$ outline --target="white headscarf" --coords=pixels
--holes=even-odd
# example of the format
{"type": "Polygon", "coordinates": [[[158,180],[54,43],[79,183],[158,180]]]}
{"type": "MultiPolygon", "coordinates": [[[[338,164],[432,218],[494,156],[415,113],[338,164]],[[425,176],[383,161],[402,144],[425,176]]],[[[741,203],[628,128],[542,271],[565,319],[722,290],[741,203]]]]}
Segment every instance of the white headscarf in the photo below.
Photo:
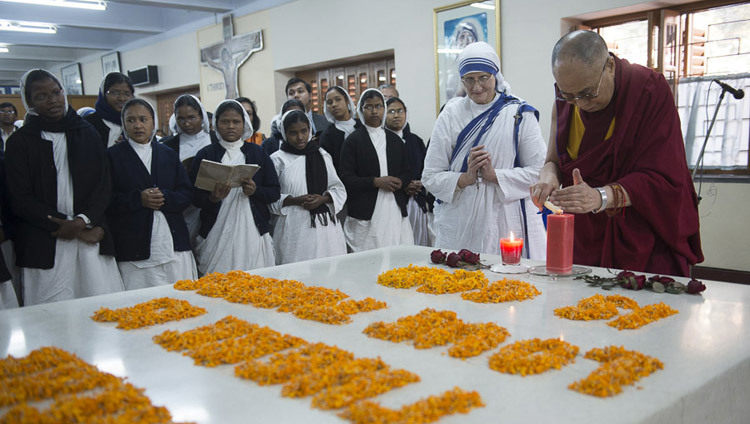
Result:
{"type": "Polygon", "coordinates": [[[30,105],[29,101],[26,97],[26,90],[27,80],[29,76],[32,72],[39,71],[43,72],[51,79],[56,82],[61,89],[64,100],[64,108],[63,117],[66,114],[69,106],[68,105],[67,94],[64,87],[61,83],[53,74],[46,70],[42,69],[33,69],[26,72],[22,77],[20,83],[21,97],[23,105],[26,110],[27,114],[34,115],[38,116],[38,112],[30,105]]]}
{"type": "Polygon", "coordinates": [[[90,114],[95,112],[95,109],[91,107],[85,106],[83,107],[82,107],[77,110],[77,114],[82,117],[84,117],[90,114]]]}
{"type": "Polygon", "coordinates": [[[357,115],[357,111],[351,98],[344,88],[337,86],[333,86],[326,92],[326,97],[329,91],[335,90],[344,96],[347,101],[347,107],[350,113],[350,119],[346,121],[340,121],[336,120],[328,109],[327,102],[324,101],[324,114],[328,121],[333,124],[336,128],[345,133],[345,138],[349,136],[355,129],[354,127],[356,123],[355,118],[357,115]]]}
{"type": "Polygon", "coordinates": [[[176,121],[176,116],[177,104],[180,99],[186,96],[192,97],[196,101],[199,106],[202,117],[202,131],[206,134],[210,134],[210,123],[208,117],[207,112],[204,106],[200,100],[196,96],[188,94],[186,94],[178,97],[175,101],[173,109],[173,113],[170,117],[169,124],[170,131],[174,134],[180,134],[184,133],[179,126],[176,121]]]}
{"type": "Polygon", "coordinates": [[[300,111],[296,109],[294,109],[286,112],[282,115],[278,122],[278,127],[282,136],[283,142],[287,143],[286,130],[284,124],[285,119],[293,113],[296,112],[304,116],[307,122],[310,129],[308,137],[308,142],[312,139],[313,135],[312,129],[309,118],[305,112],[300,111]]]}
{"type": "Polygon", "coordinates": [[[235,100],[231,99],[228,99],[221,102],[217,107],[212,118],[213,126],[217,129],[216,134],[222,146],[227,150],[236,148],[237,150],[241,147],[245,140],[252,136],[254,131],[247,112],[241,104],[235,100]],[[243,132],[239,139],[235,142],[229,142],[223,139],[218,130],[217,120],[219,116],[216,113],[223,104],[230,102],[236,104],[242,112],[243,116],[244,126],[243,132]]]}
{"type": "Polygon", "coordinates": [[[370,88],[361,93],[359,101],[357,105],[357,110],[362,118],[362,123],[365,124],[365,113],[362,108],[364,105],[363,99],[365,98],[365,94],[371,91],[376,92],[383,102],[383,116],[380,128],[382,128],[385,126],[386,114],[387,108],[386,110],[385,99],[382,93],[378,90],[374,88],[370,88]]]}
{"type": "Polygon", "coordinates": [[[505,81],[500,69],[500,61],[493,47],[485,42],[475,42],[465,47],[458,56],[459,73],[461,77],[472,72],[486,72],[495,76],[496,82],[496,90],[500,92],[506,92],[510,95],[510,85],[505,81]]]}
{"type": "Polygon", "coordinates": [[[158,117],[155,112],[152,106],[148,101],[138,98],[134,98],[125,103],[122,109],[121,113],[122,129],[123,134],[126,139],[133,141],[127,133],[125,123],[125,112],[130,108],[137,105],[141,105],[145,107],[149,110],[153,120],[154,125],[150,139],[151,141],[155,135],[158,128],[158,117]]]}

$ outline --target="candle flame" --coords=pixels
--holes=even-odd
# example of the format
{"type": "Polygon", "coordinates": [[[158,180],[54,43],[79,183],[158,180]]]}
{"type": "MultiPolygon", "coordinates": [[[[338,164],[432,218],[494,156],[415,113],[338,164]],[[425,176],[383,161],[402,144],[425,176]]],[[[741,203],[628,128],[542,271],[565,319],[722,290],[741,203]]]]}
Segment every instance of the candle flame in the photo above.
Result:
{"type": "Polygon", "coordinates": [[[510,236],[510,240],[511,242],[514,241],[514,235],[512,231],[511,230],[510,236]]]}

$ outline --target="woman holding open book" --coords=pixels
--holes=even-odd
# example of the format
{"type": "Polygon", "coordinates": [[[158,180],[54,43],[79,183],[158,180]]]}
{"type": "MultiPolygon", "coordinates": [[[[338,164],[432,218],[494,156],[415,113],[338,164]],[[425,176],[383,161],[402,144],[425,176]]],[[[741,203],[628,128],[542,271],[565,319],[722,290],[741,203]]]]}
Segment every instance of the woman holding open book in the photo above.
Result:
{"type": "Polygon", "coordinates": [[[235,100],[225,100],[219,104],[212,118],[220,142],[205,147],[196,154],[190,174],[191,181],[195,184],[199,174],[203,177],[206,173],[201,171],[203,160],[230,166],[253,164],[260,166],[252,178],[242,178],[236,185],[228,181],[215,180],[213,191],[193,188],[193,204],[201,209],[200,215],[201,223],[195,251],[200,273],[225,272],[233,270],[248,270],[275,265],[274,247],[269,231],[269,205],[280,198],[280,188],[278,178],[271,159],[260,146],[244,142],[253,132],[250,120],[243,106],[235,100]]]}
{"type": "Polygon", "coordinates": [[[174,283],[179,280],[197,278],[196,265],[192,252],[183,212],[191,203],[191,186],[185,170],[174,151],[158,142],[154,137],[156,129],[154,109],[143,99],[131,99],[122,108],[123,133],[127,141],[116,144],[107,150],[111,171],[112,195],[107,214],[115,246],[115,255],[125,287],[129,290],[174,283]]]}
{"type": "Polygon", "coordinates": [[[277,172],[281,186],[281,198],[271,205],[271,211],[278,216],[273,236],[276,248],[276,259],[279,264],[288,263],[324,257],[346,254],[346,244],[342,227],[336,223],[336,215],[343,207],[346,201],[346,189],[338,177],[330,155],[321,148],[317,139],[313,141],[309,119],[303,111],[293,110],[285,113],[282,117],[279,125],[283,141],[279,150],[271,156],[277,172]]]}

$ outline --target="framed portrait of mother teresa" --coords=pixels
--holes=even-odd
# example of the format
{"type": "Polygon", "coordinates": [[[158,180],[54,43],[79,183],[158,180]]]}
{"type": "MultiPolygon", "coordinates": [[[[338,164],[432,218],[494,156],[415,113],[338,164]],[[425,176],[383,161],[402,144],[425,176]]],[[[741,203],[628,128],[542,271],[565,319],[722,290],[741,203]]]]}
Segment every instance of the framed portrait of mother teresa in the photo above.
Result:
{"type": "Polygon", "coordinates": [[[472,0],[445,6],[434,9],[433,18],[435,30],[434,46],[435,52],[436,94],[436,111],[439,112],[440,108],[449,100],[454,97],[464,96],[465,92],[459,76],[457,62],[459,53],[466,45],[479,41],[487,42],[495,48],[502,62],[500,51],[500,0],[492,0],[480,1],[472,0]]]}

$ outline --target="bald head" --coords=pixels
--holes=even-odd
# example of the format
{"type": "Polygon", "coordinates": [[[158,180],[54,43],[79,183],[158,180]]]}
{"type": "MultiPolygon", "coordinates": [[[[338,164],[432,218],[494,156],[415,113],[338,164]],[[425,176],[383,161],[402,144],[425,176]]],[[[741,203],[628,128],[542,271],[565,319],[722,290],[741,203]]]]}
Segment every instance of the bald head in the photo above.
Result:
{"type": "Polygon", "coordinates": [[[552,68],[554,74],[561,68],[570,65],[600,68],[608,56],[608,49],[606,43],[602,37],[595,32],[586,30],[579,30],[564,35],[557,43],[554,47],[552,54],[552,68]]]}

